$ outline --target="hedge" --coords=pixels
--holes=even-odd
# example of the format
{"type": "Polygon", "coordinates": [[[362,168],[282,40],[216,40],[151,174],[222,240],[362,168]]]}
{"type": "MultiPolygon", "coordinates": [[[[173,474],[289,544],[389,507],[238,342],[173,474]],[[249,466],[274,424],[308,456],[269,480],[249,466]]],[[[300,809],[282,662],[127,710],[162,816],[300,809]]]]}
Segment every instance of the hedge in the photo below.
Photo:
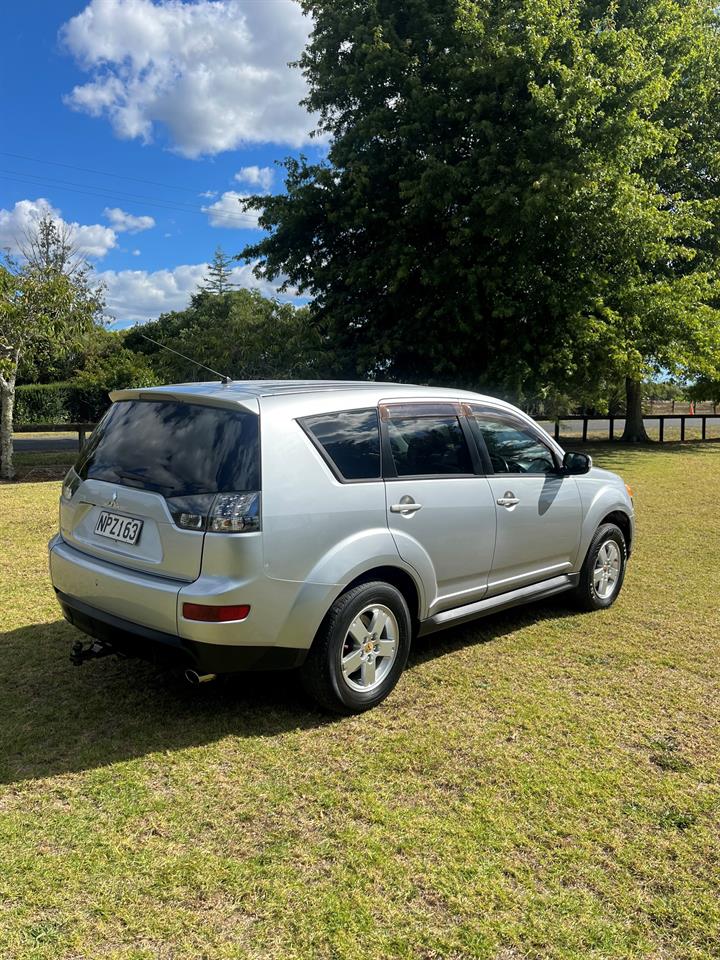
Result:
{"type": "Polygon", "coordinates": [[[14,414],[13,419],[15,424],[37,424],[48,423],[57,424],[73,422],[95,422],[100,418],[109,405],[108,392],[99,387],[82,387],[69,381],[57,383],[20,385],[16,389],[14,414]]]}

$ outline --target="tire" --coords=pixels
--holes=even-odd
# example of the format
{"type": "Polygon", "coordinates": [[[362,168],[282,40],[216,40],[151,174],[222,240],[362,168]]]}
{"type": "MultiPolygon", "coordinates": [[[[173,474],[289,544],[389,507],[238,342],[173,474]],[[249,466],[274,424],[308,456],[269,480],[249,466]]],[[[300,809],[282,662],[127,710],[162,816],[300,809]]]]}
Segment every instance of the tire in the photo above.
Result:
{"type": "Polygon", "coordinates": [[[362,584],[349,590],[337,599],[321,624],[309,653],[300,670],[301,681],[306,692],[324,709],[344,715],[363,712],[374,707],[387,697],[397,683],[407,661],[411,639],[411,619],[406,600],[395,587],[380,581],[362,584]]]}
{"type": "Polygon", "coordinates": [[[589,547],[580,575],[580,581],[572,594],[577,606],[584,610],[591,611],[609,608],[617,599],[623,584],[627,561],[627,547],[623,533],[615,524],[605,523],[598,528],[589,547]],[[598,581],[598,574],[601,564],[610,575],[603,583],[602,572],[598,581]],[[612,571],[616,574],[613,580],[612,571]]]}

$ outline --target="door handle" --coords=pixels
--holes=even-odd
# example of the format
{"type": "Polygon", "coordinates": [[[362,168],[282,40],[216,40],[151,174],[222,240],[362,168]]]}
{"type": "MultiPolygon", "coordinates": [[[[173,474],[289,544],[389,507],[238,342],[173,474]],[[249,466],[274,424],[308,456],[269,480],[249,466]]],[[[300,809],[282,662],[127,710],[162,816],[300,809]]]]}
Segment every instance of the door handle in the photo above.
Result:
{"type": "Polygon", "coordinates": [[[516,497],[512,491],[506,491],[505,494],[496,501],[498,505],[506,507],[511,507],[516,505],[520,502],[518,497],[516,497]]]}
{"type": "Polygon", "coordinates": [[[411,496],[406,495],[401,498],[399,503],[391,504],[390,507],[390,512],[406,516],[410,516],[422,508],[422,504],[416,503],[411,496]]]}

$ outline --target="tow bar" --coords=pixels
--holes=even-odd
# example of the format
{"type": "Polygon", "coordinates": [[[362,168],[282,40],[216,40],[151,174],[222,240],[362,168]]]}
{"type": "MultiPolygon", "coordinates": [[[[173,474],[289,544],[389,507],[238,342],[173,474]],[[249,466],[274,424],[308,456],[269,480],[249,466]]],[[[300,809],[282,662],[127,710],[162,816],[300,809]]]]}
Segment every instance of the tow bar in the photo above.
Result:
{"type": "Polygon", "coordinates": [[[80,666],[88,660],[100,658],[117,652],[112,647],[99,641],[93,641],[92,643],[84,644],[80,641],[76,641],[73,645],[70,655],[70,660],[75,666],[80,666]]]}

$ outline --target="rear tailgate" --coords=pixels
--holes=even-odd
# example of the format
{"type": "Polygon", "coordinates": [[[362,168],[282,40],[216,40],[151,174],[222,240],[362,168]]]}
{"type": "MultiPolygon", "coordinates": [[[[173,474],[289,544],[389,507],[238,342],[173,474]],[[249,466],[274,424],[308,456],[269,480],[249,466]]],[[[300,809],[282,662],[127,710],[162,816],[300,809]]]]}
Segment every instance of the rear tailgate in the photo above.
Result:
{"type": "Polygon", "coordinates": [[[259,491],[259,415],[240,407],[183,401],[176,397],[122,398],[114,403],[90,438],[65,483],[60,512],[60,527],[63,540],[86,555],[145,574],[191,582],[200,576],[207,514],[218,494],[259,491]]]}
{"type": "Polygon", "coordinates": [[[183,530],[175,525],[166,500],[161,494],[98,480],[89,479],[84,482],[71,501],[61,503],[60,520],[60,532],[65,541],[83,552],[104,560],[134,569],[189,581],[196,579],[200,573],[204,534],[198,531],[183,530]],[[103,513],[140,521],[141,527],[135,544],[125,543],[96,532],[99,518],[103,513]]]}

